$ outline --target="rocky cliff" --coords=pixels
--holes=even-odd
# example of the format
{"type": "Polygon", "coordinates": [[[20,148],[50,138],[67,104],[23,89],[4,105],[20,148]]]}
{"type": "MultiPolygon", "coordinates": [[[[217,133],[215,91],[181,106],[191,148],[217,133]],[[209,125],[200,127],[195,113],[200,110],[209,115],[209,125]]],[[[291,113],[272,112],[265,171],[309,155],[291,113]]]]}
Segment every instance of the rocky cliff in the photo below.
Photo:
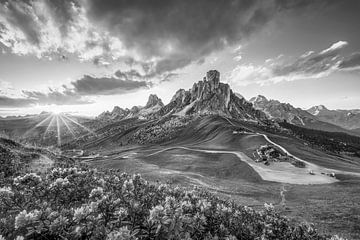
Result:
{"type": "Polygon", "coordinates": [[[206,75],[203,80],[193,84],[192,88],[188,90],[181,89],[176,92],[169,104],[168,104],[159,110],[158,115],[164,116],[168,114],[183,115],[197,114],[200,115],[207,115],[214,114],[237,118],[258,120],[259,119],[265,118],[265,115],[260,111],[254,109],[251,103],[247,102],[244,98],[237,97],[228,84],[222,83],[220,81],[220,73],[215,70],[210,70],[206,75]]]}

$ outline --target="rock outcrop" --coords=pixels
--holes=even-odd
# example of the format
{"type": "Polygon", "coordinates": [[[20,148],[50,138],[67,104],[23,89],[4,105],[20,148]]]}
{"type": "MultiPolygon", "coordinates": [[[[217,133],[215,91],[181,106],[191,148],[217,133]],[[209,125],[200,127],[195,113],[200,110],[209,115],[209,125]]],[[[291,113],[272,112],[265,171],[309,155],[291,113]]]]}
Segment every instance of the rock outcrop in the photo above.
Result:
{"type": "Polygon", "coordinates": [[[252,104],[243,99],[238,98],[233,92],[228,84],[222,83],[220,81],[220,73],[215,70],[211,70],[206,75],[203,80],[193,84],[192,88],[188,90],[181,89],[176,92],[169,104],[160,109],[159,115],[173,114],[178,115],[188,115],[193,114],[204,115],[215,114],[244,119],[260,119],[266,116],[260,111],[255,110],[252,106],[252,104]]]}
{"type": "Polygon", "coordinates": [[[158,105],[159,106],[163,107],[164,105],[162,101],[158,96],[154,94],[150,94],[150,96],[149,96],[147,104],[146,103],[145,108],[151,108],[158,105]]]}

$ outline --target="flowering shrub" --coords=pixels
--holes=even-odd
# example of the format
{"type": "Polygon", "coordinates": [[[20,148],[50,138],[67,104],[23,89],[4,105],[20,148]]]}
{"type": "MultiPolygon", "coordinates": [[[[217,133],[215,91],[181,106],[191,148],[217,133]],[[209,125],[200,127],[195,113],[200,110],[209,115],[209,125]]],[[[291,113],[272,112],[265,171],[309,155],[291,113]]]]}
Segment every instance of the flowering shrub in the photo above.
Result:
{"type": "Polygon", "coordinates": [[[111,240],[120,239],[128,240],[133,239],[215,239],[302,240],[312,240],[341,239],[336,237],[332,238],[320,235],[316,231],[311,225],[302,225],[294,226],[290,224],[288,219],[277,214],[271,204],[266,204],[263,211],[256,211],[248,207],[240,206],[232,202],[224,201],[205,191],[197,189],[187,189],[161,184],[150,184],[138,175],[130,176],[115,170],[103,172],[80,166],[75,167],[54,168],[41,176],[31,173],[15,177],[0,186],[0,239],[107,239],[111,240]]]}

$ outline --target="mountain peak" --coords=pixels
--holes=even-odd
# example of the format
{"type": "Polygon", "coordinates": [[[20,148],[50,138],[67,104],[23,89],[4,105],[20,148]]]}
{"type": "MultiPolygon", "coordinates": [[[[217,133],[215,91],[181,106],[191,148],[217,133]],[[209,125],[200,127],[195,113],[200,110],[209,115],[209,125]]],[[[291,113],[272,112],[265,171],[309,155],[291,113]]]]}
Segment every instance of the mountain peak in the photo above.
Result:
{"type": "Polygon", "coordinates": [[[160,107],[164,106],[164,105],[161,99],[155,94],[150,94],[146,105],[145,108],[149,108],[153,107],[157,105],[162,106],[160,107]]]}
{"type": "Polygon", "coordinates": [[[321,112],[324,111],[328,111],[328,109],[323,105],[316,105],[318,106],[314,106],[307,110],[307,111],[313,115],[317,115],[321,112]]]}
{"type": "Polygon", "coordinates": [[[213,84],[211,84],[214,88],[214,89],[218,88],[220,84],[220,73],[216,70],[211,70],[209,71],[208,71],[206,75],[206,80],[211,83],[213,84]]]}
{"type": "Polygon", "coordinates": [[[204,115],[213,114],[230,116],[245,119],[257,119],[262,117],[261,113],[253,108],[251,103],[247,102],[244,98],[240,98],[235,95],[228,84],[220,82],[220,73],[216,70],[209,70],[206,74],[202,81],[193,84],[192,88],[188,90],[181,89],[176,92],[170,103],[162,108],[160,112],[161,115],[171,114],[182,115],[197,114],[204,115]]]}

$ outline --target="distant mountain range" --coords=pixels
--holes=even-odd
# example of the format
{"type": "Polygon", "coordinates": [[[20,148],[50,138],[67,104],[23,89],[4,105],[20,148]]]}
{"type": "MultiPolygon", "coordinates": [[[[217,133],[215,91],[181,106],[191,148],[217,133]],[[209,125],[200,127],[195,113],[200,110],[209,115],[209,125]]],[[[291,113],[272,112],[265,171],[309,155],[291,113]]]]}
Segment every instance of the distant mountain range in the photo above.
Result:
{"type": "Polygon", "coordinates": [[[348,110],[330,110],[325,107],[326,106],[320,105],[319,106],[315,106],[307,110],[307,111],[313,115],[318,119],[322,121],[337,125],[349,130],[353,130],[359,132],[360,130],[360,109],[348,110]]]}
{"type": "Polygon", "coordinates": [[[312,129],[334,132],[344,132],[357,135],[360,133],[355,131],[349,126],[349,119],[351,119],[352,126],[356,126],[356,123],[360,125],[360,110],[329,110],[322,106],[314,107],[306,111],[300,108],[297,108],[288,103],[283,103],[277,100],[269,100],[265,97],[261,95],[256,96],[258,97],[254,97],[249,100],[255,108],[264,112],[269,119],[280,121],[286,120],[288,123],[312,129]]]}

